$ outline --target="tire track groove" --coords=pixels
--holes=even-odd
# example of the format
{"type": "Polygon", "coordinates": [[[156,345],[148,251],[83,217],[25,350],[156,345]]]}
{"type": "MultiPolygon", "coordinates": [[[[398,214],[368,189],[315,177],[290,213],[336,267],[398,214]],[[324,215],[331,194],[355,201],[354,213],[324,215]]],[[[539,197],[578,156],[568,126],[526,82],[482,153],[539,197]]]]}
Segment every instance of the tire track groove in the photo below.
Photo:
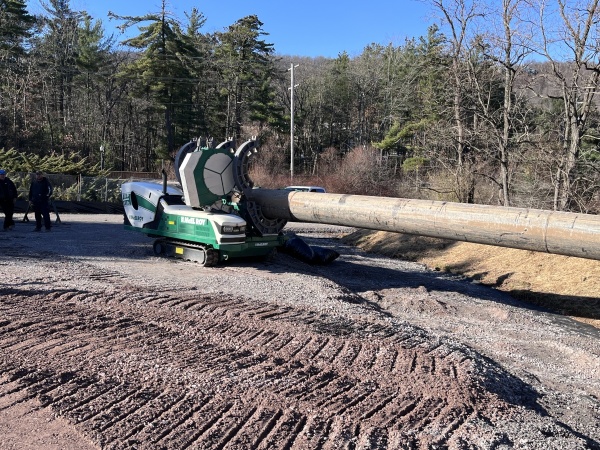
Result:
{"type": "Polygon", "coordinates": [[[202,425],[198,428],[195,421],[189,420],[192,416],[191,414],[182,421],[177,422],[177,428],[173,428],[166,436],[173,435],[172,440],[162,439],[157,441],[169,446],[169,448],[187,448],[193,446],[200,448],[209,448],[202,444],[203,439],[207,433],[212,436],[211,432],[217,433],[219,429],[218,425],[219,421],[228,414],[230,410],[234,407],[233,403],[218,404],[216,403],[206,403],[194,409],[193,414],[197,413],[204,405],[209,405],[203,412],[202,425]]]}
{"type": "MultiPolygon", "coordinates": [[[[434,338],[428,338],[423,331],[373,316],[340,317],[327,311],[274,305],[243,298],[203,295],[188,291],[153,292],[150,288],[127,285],[119,291],[115,275],[96,277],[87,290],[39,289],[33,295],[0,301],[5,317],[0,324],[0,345],[10,350],[0,362],[0,374],[10,367],[12,380],[5,376],[0,381],[2,405],[35,397],[71,422],[103,448],[201,449],[322,449],[393,448],[399,437],[435,432],[438,445],[444,445],[472,419],[468,407],[476,401],[468,395],[474,385],[472,373],[477,370],[469,353],[434,338]],[[452,395],[465,398],[462,404],[452,406],[445,398],[447,380],[452,380],[452,395]],[[39,368],[22,365],[31,358],[42,361],[39,368]]],[[[430,441],[414,438],[408,446],[428,445],[430,441]]]]}
{"type": "Polygon", "coordinates": [[[159,419],[162,415],[176,404],[182,401],[186,394],[180,393],[175,395],[170,391],[166,391],[157,396],[144,405],[136,412],[115,425],[110,436],[103,435],[104,443],[107,449],[116,450],[142,443],[139,437],[148,436],[148,430],[153,430],[155,427],[154,422],[159,419]]]}

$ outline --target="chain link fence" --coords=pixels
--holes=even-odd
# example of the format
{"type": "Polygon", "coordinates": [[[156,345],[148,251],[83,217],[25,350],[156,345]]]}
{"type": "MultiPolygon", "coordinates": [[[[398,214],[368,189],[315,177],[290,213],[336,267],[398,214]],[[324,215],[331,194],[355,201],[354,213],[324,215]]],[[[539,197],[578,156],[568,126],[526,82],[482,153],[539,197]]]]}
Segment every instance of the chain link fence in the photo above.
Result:
{"type": "MultiPolygon", "coordinates": [[[[88,213],[122,213],[121,188],[122,183],[134,180],[160,182],[160,178],[157,174],[155,178],[148,177],[142,178],[137,177],[121,178],[99,177],[88,177],[80,175],[56,174],[45,174],[53,188],[52,205],[59,212],[88,213]]],[[[8,173],[9,178],[14,182],[18,192],[18,198],[15,207],[15,212],[26,212],[28,208],[29,191],[34,174],[22,172],[8,173]]]]}

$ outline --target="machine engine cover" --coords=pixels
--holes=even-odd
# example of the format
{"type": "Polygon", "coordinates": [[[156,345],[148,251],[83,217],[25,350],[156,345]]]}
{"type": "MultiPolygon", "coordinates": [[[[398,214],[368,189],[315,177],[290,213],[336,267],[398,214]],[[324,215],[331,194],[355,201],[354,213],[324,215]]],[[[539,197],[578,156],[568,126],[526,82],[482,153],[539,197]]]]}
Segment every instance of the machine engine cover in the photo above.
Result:
{"type": "MultiPolygon", "coordinates": [[[[166,194],[163,191],[163,186],[157,183],[147,182],[127,182],[122,184],[121,191],[125,217],[132,226],[138,228],[142,228],[147,224],[154,221],[157,210],[159,200],[166,194]]],[[[181,196],[183,192],[170,186],[167,189],[166,195],[177,196],[181,196]]]]}
{"type": "Polygon", "coordinates": [[[200,149],[186,155],[179,171],[181,176],[182,186],[184,190],[186,204],[191,207],[198,208],[209,206],[225,196],[231,193],[235,186],[233,174],[233,159],[234,155],[228,150],[214,149],[200,149]]]}

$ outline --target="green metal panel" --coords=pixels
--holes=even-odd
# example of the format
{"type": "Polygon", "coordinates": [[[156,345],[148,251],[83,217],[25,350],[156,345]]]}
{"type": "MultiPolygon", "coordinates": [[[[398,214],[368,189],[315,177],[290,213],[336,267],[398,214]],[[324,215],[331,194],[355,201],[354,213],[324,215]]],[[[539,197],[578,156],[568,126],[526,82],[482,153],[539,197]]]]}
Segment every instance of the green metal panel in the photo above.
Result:
{"type": "Polygon", "coordinates": [[[231,258],[265,256],[272,252],[274,248],[281,246],[284,242],[283,236],[266,236],[264,237],[247,237],[245,244],[222,246],[220,247],[221,260],[231,258]]]}
{"type": "Polygon", "coordinates": [[[213,226],[210,220],[202,218],[189,218],[185,216],[164,214],[161,219],[157,229],[161,232],[161,235],[175,239],[183,240],[211,245],[217,250],[219,247],[213,226]]]}

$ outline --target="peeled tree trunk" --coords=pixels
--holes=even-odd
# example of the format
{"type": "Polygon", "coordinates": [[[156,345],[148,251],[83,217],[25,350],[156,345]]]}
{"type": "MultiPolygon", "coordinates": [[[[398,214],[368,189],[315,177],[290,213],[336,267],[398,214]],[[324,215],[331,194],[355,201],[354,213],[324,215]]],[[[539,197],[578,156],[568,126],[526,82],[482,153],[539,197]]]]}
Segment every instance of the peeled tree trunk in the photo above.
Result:
{"type": "Polygon", "coordinates": [[[249,193],[249,199],[259,205],[262,213],[266,219],[280,219],[355,227],[425,236],[579,257],[600,260],[600,216],[594,215],[509,207],[422,200],[339,194],[294,192],[283,190],[251,189],[249,193]]]}

